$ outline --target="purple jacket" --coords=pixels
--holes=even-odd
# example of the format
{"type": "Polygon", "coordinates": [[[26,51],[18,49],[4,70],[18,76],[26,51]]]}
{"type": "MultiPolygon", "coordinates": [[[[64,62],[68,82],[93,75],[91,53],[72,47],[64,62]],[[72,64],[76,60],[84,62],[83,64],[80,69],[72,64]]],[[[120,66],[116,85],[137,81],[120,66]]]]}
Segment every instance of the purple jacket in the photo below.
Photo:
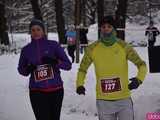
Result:
{"type": "Polygon", "coordinates": [[[43,65],[42,61],[42,57],[46,56],[51,58],[55,58],[59,60],[57,61],[61,61],[54,67],[54,77],[46,80],[36,82],[35,79],[34,73],[31,73],[30,78],[29,88],[32,90],[43,91],[53,91],[63,88],[63,82],[60,75],[60,69],[66,70],[70,70],[71,68],[71,63],[68,58],[64,51],[64,49],[55,41],[51,41],[44,38],[41,39],[37,40],[33,40],[27,45],[22,49],[19,61],[18,68],[19,73],[24,76],[28,76],[30,74],[27,70],[27,68],[28,64],[32,64],[37,66],[39,65],[43,65]]]}

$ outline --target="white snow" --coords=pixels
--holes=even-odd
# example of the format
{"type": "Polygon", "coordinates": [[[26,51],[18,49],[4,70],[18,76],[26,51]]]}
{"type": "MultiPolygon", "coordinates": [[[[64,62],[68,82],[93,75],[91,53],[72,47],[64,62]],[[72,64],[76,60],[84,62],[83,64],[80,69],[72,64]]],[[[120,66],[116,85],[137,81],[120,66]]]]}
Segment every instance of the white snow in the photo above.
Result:
{"type": "MultiPolygon", "coordinates": [[[[0,114],[0,120],[35,120],[31,107],[28,94],[28,78],[22,76],[18,74],[17,69],[19,55],[11,54],[6,54],[1,56],[0,57],[0,114]]],[[[75,85],[76,76],[79,64],[74,63],[71,71],[62,71],[62,77],[64,81],[64,87],[65,91],[63,104],[61,116],[61,120],[98,120],[96,108],[95,85],[95,81],[94,66],[92,65],[89,69],[87,74],[85,87],[86,87],[86,96],[80,96],[76,94],[75,85]]],[[[146,112],[160,112],[160,78],[159,73],[153,74],[147,73],[145,80],[141,86],[136,90],[132,90],[132,95],[134,106],[135,116],[135,120],[145,120],[146,112]]],[[[128,30],[126,34],[126,41],[130,42],[133,39],[136,43],[140,40],[147,40],[144,36],[144,31],[130,31],[128,30]]],[[[28,34],[13,34],[13,38],[14,38],[13,42],[15,42],[17,46],[23,46],[29,42],[30,38],[28,34]]],[[[135,47],[135,48],[142,58],[146,61],[148,66],[148,58],[147,47],[135,47]]],[[[96,32],[96,24],[89,29],[89,35],[88,33],[89,40],[96,40],[97,35],[96,32]]],[[[134,77],[137,71],[136,67],[131,63],[129,61],[129,77],[134,77]]],[[[127,28],[134,28],[145,29],[147,26],[142,26],[127,24],[127,28]]],[[[57,34],[49,34],[49,39],[57,40],[57,34]]],[[[160,37],[158,37],[156,45],[159,45],[160,37]]],[[[81,58],[83,56],[81,53],[81,58]]]]}

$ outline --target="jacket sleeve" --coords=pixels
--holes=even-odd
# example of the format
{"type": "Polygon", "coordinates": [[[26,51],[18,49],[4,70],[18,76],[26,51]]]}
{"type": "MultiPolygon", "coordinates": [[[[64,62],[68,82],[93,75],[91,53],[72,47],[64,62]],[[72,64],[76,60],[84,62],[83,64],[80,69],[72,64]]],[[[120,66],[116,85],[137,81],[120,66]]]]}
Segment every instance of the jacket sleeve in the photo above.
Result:
{"type": "Polygon", "coordinates": [[[88,47],[85,51],[85,53],[80,64],[80,67],[77,74],[76,87],[83,86],[84,84],[86,74],[88,69],[92,62],[92,59],[90,54],[88,53],[90,52],[88,47]]]}
{"type": "Polygon", "coordinates": [[[138,68],[138,72],[136,77],[140,80],[143,81],[146,75],[147,71],[146,63],[141,59],[137,53],[131,46],[127,45],[126,44],[127,55],[127,59],[134,63],[137,67],[138,68]]]}
{"type": "Polygon", "coordinates": [[[18,72],[22,75],[24,76],[28,76],[29,75],[29,71],[27,71],[28,60],[27,60],[25,56],[24,49],[22,49],[19,60],[18,68],[18,72]]]}
{"type": "Polygon", "coordinates": [[[64,49],[59,45],[61,44],[56,43],[56,56],[59,61],[58,65],[56,66],[59,68],[65,70],[70,70],[72,66],[72,65],[69,59],[64,51],[64,49]]]}

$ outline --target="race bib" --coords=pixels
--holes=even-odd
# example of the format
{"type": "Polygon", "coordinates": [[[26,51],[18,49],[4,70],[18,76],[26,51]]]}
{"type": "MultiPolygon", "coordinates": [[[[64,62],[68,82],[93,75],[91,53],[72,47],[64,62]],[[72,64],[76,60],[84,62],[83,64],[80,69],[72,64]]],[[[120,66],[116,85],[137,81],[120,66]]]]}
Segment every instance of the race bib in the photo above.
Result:
{"type": "Polygon", "coordinates": [[[53,79],[54,77],[54,75],[53,70],[51,65],[47,64],[43,65],[39,65],[35,71],[34,72],[34,77],[36,82],[45,81],[43,80],[53,79]]]}
{"type": "Polygon", "coordinates": [[[68,44],[71,45],[75,45],[75,38],[73,37],[68,37],[67,40],[68,44]]]}
{"type": "Polygon", "coordinates": [[[105,93],[110,93],[118,91],[122,91],[121,90],[120,78],[116,77],[114,78],[109,78],[103,79],[101,80],[101,84],[102,92],[105,93]]]}

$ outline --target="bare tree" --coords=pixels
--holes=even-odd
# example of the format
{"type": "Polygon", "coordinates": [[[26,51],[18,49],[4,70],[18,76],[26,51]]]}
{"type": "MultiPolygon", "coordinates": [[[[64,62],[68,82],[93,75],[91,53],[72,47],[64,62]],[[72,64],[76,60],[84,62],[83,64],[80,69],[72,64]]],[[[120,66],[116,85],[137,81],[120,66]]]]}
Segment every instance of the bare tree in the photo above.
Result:
{"type": "MultiPolygon", "coordinates": [[[[116,27],[119,28],[125,29],[126,18],[127,4],[128,0],[118,0],[117,8],[116,13],[116,27]]],[[[117,32],[117,36],[122,39],[124,40],[125,38],[125,31],[123,30],[118,30],[117,32]]]]}
{"type": "Polygon", "coordinates": [[[34,11],[34,16],[36,19],[43,20],[41,13],[41,12],[38,1],[40,0],[30,0],[32,7],[33,13],[34,11]]]}
{"type": "Polygon", "coordinates": [[[55,0],[55,4],[56,18],[57,29],[59,38],[59,42],[62,44],[65,44],[65,27],[64,23],[63,10],[63,5],[62,0],[55,0]]]}
{"type": "MultiPolygon", "coordinates": [[[[97,5],[98,19],[98,28],[100,28],[100,22],[104,16],[104,0],[99,0],[97,1],[97,5]]],[[[98,39],[100,36],[100,29],[98,29],[98,39]]]]}
{"type": "Polygon", "coordinates": [[[79,63],[79,53],[80,39],[80,29],[77,27],[79,26],[81,21],[81,16],[80,18],[81,14],[80,16],[81,13],[80,8],[81,4],[81,0],[76,0],[75,3],[75,19],[76,33],[76,63],[79,63]]]}
{"type": "Polygon", "coordinates": [[[97,0],[88,0],[84,1],[86,2],[86,18],[89,19],[89,24],[95,24],[96,22],[96,18],[97,4],[97,0]]]}
{"type": "Polygon", "coordinates": [[[7,29],[7,21],[5,17],[5,11],[6,13],[5,8],[5,0],[1,0],[3,1],[0,1],[0,17],[1,15],[0,20],[0,43],[5,45],[9,45],[9,39],[7,29]]]}

